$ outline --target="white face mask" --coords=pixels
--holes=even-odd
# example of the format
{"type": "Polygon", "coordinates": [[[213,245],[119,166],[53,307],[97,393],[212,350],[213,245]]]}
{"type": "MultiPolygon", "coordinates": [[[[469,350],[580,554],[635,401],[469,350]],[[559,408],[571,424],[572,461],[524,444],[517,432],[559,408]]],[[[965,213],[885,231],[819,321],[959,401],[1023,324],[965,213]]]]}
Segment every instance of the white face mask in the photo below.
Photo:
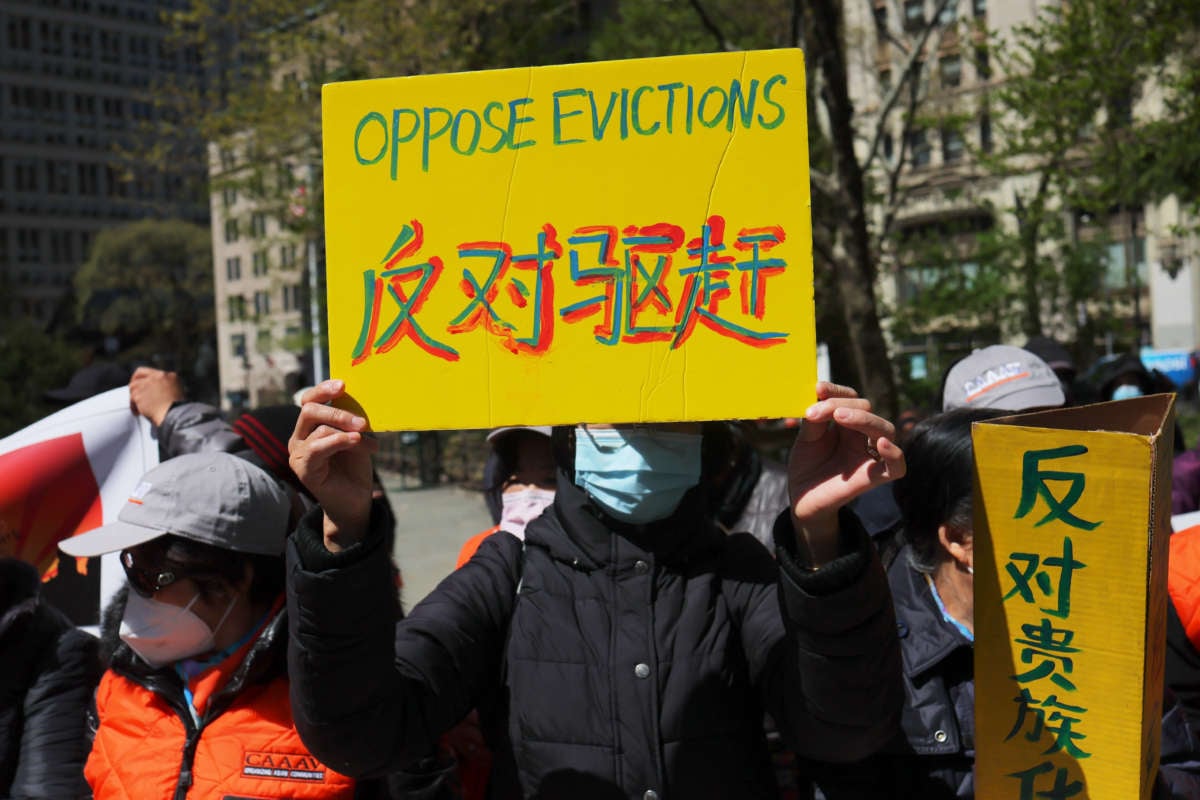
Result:
{"type": "Polygon", "coordinates": [[[523,539],[526,525],[541,514],[554,501],[555,491],[534,488],[502,494],[502,507],[500,529],[511,533],[519,538],[523,539]]]}
{"type": "Polygon", "coordinates": [[[237,599],[235,595],[218,623],[216,629],[212,629],[190,609],[199,600],[199,592],[186,606],[181,607],[144,597],[131,590],[120,626],[120,637],[139,656],[152,667],[159,668],[183,659],[212,650],[215,646],[214,638],[231,611],[237,599]]]}

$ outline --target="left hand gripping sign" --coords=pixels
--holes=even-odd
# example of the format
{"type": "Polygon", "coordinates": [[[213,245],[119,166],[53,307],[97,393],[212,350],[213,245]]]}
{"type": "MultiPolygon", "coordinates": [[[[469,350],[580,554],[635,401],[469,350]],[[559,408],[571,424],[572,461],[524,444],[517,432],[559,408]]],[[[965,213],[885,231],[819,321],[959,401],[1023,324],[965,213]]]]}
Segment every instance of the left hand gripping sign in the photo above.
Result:
{"type": "Polygon", "coordinates": [[[810,403],[816,371],[803,60],[799,50],[778,50],[376,80],[326,85],[323,96],[330,357],[332,375],[343,379],[378,429],[494,427],[501,424],[689,420],[793,415],[810,403]]]}

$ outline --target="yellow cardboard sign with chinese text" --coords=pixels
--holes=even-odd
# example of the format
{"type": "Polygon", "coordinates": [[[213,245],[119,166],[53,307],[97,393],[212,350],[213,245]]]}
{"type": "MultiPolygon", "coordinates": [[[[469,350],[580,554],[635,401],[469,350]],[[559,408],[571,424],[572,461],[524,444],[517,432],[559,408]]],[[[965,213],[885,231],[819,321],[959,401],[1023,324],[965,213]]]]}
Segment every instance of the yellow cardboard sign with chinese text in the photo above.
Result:
{"type": "Polygon", "coordinates": [[[322,97],[330,367],[379,429],[490,427],[516,423],[634,422],[798,415],[812,400],[816,369],[804,65],[798,49],[607,62],[338,83],[325,86],[322,97]]]}
{"type": "Polygon", "coordinates": [[[973,426],[976,479],[974,548],[975,610],[976,795],[989,798],[1071,797],[1120,800],[1149,799],[1158,765],[1161,724],[1174,395],[1158,395],[1125,401],[1008,417],[973,426]]]}

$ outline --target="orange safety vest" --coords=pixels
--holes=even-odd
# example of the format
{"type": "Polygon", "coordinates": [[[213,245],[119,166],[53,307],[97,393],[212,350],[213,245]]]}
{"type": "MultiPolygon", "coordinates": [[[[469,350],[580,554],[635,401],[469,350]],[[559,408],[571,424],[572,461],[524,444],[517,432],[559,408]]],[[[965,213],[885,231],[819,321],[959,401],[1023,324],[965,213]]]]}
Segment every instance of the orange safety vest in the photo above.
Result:
{"type": "MultiPolygon", "coordinates": [[[[172,704],[160,694],[109,669],[102,678],[95,698],[100,723],[84,772],[96,800],[173,800],[183,771],[190,768],[191,785],[186,794],[187,800],[279,800],[352,800],[356,781],[329,769],[308,752],[293,724],[286,675],[280,674],[265,682],[245,686],[222,713],[210,720],[199,734],[190,764],[186,760],[187,727],[172,704]]],[[[210,696],[230,676],[249,649],[250,644],[206,673],[196,687],[197,702],[202,689],[210,696]]]]}
{"type": "Polygon", "coordinates": [[[460,568],[472,558],[479,547],[486,538],[500,530],[500,526],[498,524],[472,537],[466,541],[460,550],[456,564],[456,569],[460,568]]]}
{"type": "Polygon", "coordinates": [[[1192,645],[1200,651],[1200,526],[1195,526],[1172,534],[1169,539],[1168,578],[1168,591],[1178,616],[1192,645]]]}

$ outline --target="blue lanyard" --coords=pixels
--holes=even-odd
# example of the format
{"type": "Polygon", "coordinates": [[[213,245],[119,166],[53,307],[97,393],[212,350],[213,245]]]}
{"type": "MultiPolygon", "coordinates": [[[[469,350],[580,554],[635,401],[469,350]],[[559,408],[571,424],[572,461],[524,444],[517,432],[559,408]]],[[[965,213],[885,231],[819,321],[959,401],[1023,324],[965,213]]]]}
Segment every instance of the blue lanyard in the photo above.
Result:
{"type": "Polygon", "coordinates": [[[949,614],[939,594],[935,584],[930,575],[926,574],[925,577],[931,591],[936,604],[944,620],[955,627],[967,640],[973,644],[974,640],[973,633],[963,624],[949,614]]]}

